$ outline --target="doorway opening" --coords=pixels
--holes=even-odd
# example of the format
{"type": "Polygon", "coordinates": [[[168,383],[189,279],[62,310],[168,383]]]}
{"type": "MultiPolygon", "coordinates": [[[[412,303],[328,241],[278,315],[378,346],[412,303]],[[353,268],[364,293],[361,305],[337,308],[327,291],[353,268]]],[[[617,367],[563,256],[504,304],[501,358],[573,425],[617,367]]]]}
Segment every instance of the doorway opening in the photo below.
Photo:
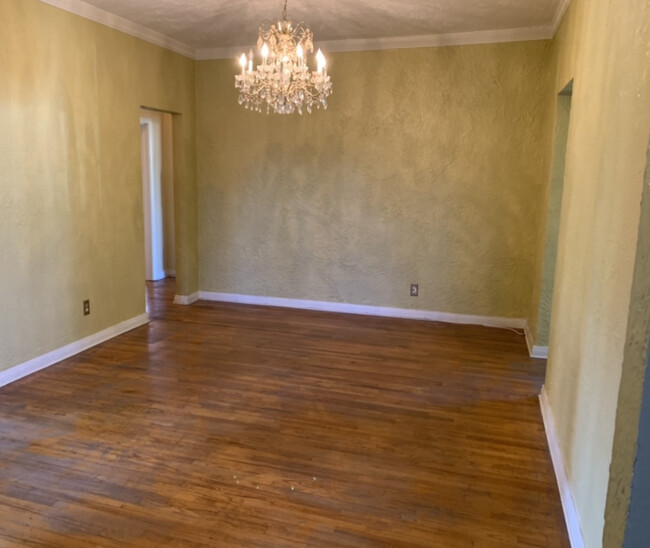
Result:
{"type": "Polygon", "coordinates": [[[542,275],[540,302],[537,321],[537,331],[534,335],[535,339],[532,355],[543,358],[547,357],[550,334],[550,328],[556,264],[564,183],[567,147],[571,113],[573,86],[573,80],[559,93],[557,101],[556,118],[549,200],[546,225],[546,234],[542,275]]]}
{"type": "MultiPolygon", "coordinates": [[[[141,107],[140,116],[141,150],[142,164],[142,182],[144,217],[145,277],[146,282],[155,282],[176,276],[174,198],[172,121],[172,114],[141,107]]],[[[147,312],[150,304],[147,299],[147,312]]]]}
{"type": "Polygon", "coordinates": [[[173,157],[172,128],[172,114],[142,108],[140,117],[144,216],[145,248],[145,280],[154,281],[176,276],[175,259],[173,157]]]}

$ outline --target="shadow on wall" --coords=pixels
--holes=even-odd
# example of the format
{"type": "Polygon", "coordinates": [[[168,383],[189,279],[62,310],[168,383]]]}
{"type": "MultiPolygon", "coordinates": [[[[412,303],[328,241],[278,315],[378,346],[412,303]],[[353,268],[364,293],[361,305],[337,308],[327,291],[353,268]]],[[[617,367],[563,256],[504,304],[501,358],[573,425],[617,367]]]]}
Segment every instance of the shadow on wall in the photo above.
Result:
{"type": "Polygon", "coordinates": [[[559,94],[557,100],[556,117],[549,199],[546,221],[546,233],[542,271],[542,278],[538,312],[537,317],[537,331],[535,335],[535,345],[541,347],[547,347],[549,343],[552,305],[554,290],[556,264],[564,184],[568,138],[570,124],[573,88],[573,79],[559,94]]]}

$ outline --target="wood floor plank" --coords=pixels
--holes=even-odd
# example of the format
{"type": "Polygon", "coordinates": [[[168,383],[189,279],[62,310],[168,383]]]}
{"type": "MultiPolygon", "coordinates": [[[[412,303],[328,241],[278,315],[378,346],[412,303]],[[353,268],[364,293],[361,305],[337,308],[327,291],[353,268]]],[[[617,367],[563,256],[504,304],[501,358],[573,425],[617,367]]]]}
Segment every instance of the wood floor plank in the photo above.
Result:
{"type": "Polygon", "coordinates": [[[188,307],[173,305],[174,282],[166,281],[147,285],[152,322],[0,390],[0,546],[37,548],[262,547],[560,547],[569,546],[537,399],[544,378],[545,362],[527,358],[523,337],[511,330],[241,305],[200,302],[188,307]]]}

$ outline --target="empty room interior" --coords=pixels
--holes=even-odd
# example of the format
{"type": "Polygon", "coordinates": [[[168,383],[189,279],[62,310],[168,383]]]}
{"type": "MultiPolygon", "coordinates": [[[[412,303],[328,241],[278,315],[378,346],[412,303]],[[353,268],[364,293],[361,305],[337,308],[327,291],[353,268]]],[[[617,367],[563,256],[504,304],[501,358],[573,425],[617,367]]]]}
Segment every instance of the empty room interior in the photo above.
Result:
{"type": "Polygon", "coordinates": [[[381,0],[253,0],[0,0],[0,354],[0,547],[135,547],[505,547],[640,548],[650,546],[650,382],[646,382],[650,328],[650,6],[649,0],[381,0]]]}

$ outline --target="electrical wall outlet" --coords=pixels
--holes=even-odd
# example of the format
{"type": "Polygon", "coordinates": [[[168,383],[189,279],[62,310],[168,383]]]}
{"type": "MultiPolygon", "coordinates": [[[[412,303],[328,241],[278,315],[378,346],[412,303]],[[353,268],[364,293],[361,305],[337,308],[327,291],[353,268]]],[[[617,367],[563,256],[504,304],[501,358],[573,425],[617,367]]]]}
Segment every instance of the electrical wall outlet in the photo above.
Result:
{"type": "Polygon", "coordinates": [[[83,303],[83,312],[84,316],[86,316],[90,315],[90,301],[88,300],[84,300],[83,303]]]}
{"type": "Polygon", "coordinates": [[[417,297],[419,293],[419,285],[417,284],[411,284],[410,287],[410,296],[415,297],[417,297]]]}

